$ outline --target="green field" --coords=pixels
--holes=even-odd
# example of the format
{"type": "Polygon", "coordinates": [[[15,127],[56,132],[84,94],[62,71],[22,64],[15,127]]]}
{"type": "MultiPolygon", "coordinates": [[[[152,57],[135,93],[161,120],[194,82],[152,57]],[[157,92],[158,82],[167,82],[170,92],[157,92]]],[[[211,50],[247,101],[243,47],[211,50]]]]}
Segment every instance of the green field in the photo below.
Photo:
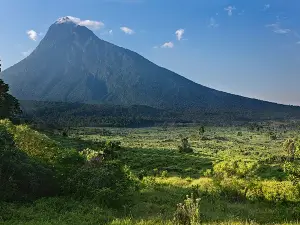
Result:
{"type": "Polygon", "coordinates": [[[193,194],[200,198],[200,218],[202,224],[297,224],[300,219],[300,188],[298,181],[299,164],[297,156],[295,162],[287,163],[289,157],[282,144],[288,138],[296,138],[299,132],[296,128],[290,129],[283,124],[274,123],[262,126],[259,130],[246,127],[205,127],[205,134],[199,134],[199,126],[195,125],[183,127],[170,126],[132,129],[126,128],[70,128],[67,138],[59,134],[46,132],[48,137],[64,148],[73,148],[80,151],[86,148],[95,148],[96,143],[106,140],[117,141],[121,142],[122,149],[119,157],[122,162],[132,174],[138,183],[139,189],[134,192],[128,202],[118,208],[106,207],[90,199],[80,199],[67,196],[48,197],[28,202],[0,203],[0,224],[147,224],[174,224],[173,219],[177,204],[184,201],[187,195],[193,194]],[[187,137],[194,153],[179,153],[178,148],[183,137],[187,137]],[[294,170],[287,169],[287,165],[291,165],[294,170]]]}

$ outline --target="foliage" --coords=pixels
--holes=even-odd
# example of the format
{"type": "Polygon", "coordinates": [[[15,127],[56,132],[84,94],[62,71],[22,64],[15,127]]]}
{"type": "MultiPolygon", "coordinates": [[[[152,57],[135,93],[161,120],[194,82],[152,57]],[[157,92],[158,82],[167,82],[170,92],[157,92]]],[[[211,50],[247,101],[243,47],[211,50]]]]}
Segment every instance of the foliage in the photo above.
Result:
{"type": "Polygon", "coordinates": [[[288,176],[288,179],[294,183],[295,185],[299,185],[300,183],[300,167],[299,163],[291,162],[285,162],[283,166],[285,174],[286,172],[288,176]]]}
{"type": "Polygon", "coordinates": [[[82,167],[77,170],[73,176],[69,178],[68,182],[69,192],[73,193],[78,198],[87,197],[99,203],[114,207],[119,207],[128,202],[127,194],[130,194],[134,185],[134,183],[129,176],[129,175],[123,168],[119,161],[109,161],[98,164],[88,165],[82,167]]]}
{"type": "Polygon", "coordinates": [[[276,140],[278,138],[275,132],[269,132],[270,141],[271,140],[276,140]]]}
{"type": "Polygon", "coordinates": [[[21,113],[19,103],[16,98],[15,98],[11,95],[8,93],[9,89],[8,85],[3,82],[4,81],[0,79],[0,119],[7,118],[12,118],[21,113]]]}
{"type": "Polygon", "coordinates": [[[120,150],[120,142],[106,142],[98,144],[101,148],[98,152],[88,148],[80,153],[73,149],[62,148],[58,143],[45,135],[37,132],[24,125],[14,126],[11,122],[7,121],[0,121],[0,145],[1,149],[0,153],[0,166],[1,184],[1,198],[7,200],[20,200],[21,198],[32,197],[49,196],[55,194],[73,195],[82,198],[92,198],[98,202],[112,206],[120,206],[125,203],[124,199],[132,188],[136,186],[127,170],[125,170],[120,162],[112,161],[117,156],[116,152],[120,150]]]}
{"type": "Polygon", "coordinates": [[[256,162],[247,161],[241,160],[234,160],[230,161],[225,161],[218,163],[215,164],[213,168],[214,175],[218,178],[235,177],[242,178],[246,178],[254,176],[259,168],[259,164],[256,162]]]}
{"type": "Polygon", "coordinates": [[[291,161],[294,161],[295,159],[296,151],[298,150],[298,146],[296,146],[297,141],[296,139],[288,138],[283,144],[283,146],[285,150],[290,158],[291,161]]]}
{"type": "Polygon", "coordinates": [[[0,200],[22,200],[46,196],[51,196],[58,193],[58,185],[55,179],[55,175],[53,170],[48,166],[37,161],[31,158],[25,153],[19,150],[16,146],[12,136],[6,129],[6,127],[0,124],[0,195],[0,200]]]}
{"type": "MultiPolygon", "coordinates": [[[[287,123],[274,123],[266,123],[257,131],[251,131],[246,127],[210,127],[205,134],[207,141],[199,141],[198,126],[168,126],[167,131],[159,127],[134,129],[116,128],[104,128],[110,131],[110,135],[103,137],[101,128],[70,128],[68,137],[52,134],[44,135],[40,133],[32,134],[37,139],[45,140],[40,146],[47,145],[51,152],[55,151],[54,158],[46,158],[47,154],[38,154],[33,150],[35,145],[26,145],[19,140],[14,142],[23,148],[17,148],[22,152],[32,152],[29,158],[41,165],[50,165],[59,181],[61,191],[58,197],[49,197],[36,200],[29,204],[0,202],[0,223],[7,224],[47,225],[52,224],[128,224],[151,225],[174,224],[174,212],[178,212],[175,206],[188,194],[193,193],[193,199],[200,198],[201,212],[201,224],[298,224],[300,216],[299,160],[297,154],[298,145],[296,141],[296,153],[294,161],[288,161],[287,155],[283,150],[282,141],[291,137],[297,137],[299,130],[297,122],[287,123]],[[179,135],[189,138],[190,147],[196,150],[194,154],[181,154],[177,149],[179,135]],[[103,154],[106,145],[111,150],[111,146],[106,143],[117,141],[122,141],[122,148],[113,148],[116,153],[113,160],[103,154]],[[279,135],[277,141],[269,141],[269,130],[278,132],[283,124],[287,132],[279,135]],[[74,163],[63,163],[64,159],[63,151],[67,156],[70,152],[80,158],[80,162],[66,158],[74,163]],[[57,176],[63,168],[68,169],[63,176],[57,176]],[[92,160],[103,155],[103,160],[92,160]],[[243,136],[237,137],[237,132],[242,132],[243,136]],[[117,207],[115,209],[107,208],[107,206],[117,207]],[[141,191],[132,194],[137,189],[141,191]],[[117,188],[112,182],[116,181],[117,188]]],[[[15,134],[25,135],[10,123],[1,122],[14,138],[15,134]]],[[[30,133],[28,126],[25,130],[30,133]]]]}
{"type": "Polygon", "coordinates": [[[199,129],[199,136],[202,137],[205,132],[205,127],[203,126],[202,125],[199,129]]]}
{"type": "Polygon", "coordinates": [[[186,196],[186,198],[183,203],[181,203],[177,204],[177,208],[175,213],[174,216],[174,223],[177,225],[200,225],[200,198],[194,198],[194,196],[192,193],[191,196],[186,196]]]}
{"type": "Polygon", "coordinates": [[[183,138],[181,140],[181,145],[178,146],[178,149],[180,153],[192,153],[193,151],[194,150],[190,147],[192,146],[190,145],[187,137],[183,138]]]}

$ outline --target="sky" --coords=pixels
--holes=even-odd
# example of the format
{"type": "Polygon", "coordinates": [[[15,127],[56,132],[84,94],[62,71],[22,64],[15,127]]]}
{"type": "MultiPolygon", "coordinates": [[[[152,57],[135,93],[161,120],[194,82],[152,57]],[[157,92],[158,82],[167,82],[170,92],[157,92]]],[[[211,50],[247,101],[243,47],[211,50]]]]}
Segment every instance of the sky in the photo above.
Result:
{"type": "Polygon", "coordinates": [[[248,97],[256,98],[285,104],[300,105],[300,0],[294,0],[127,0],[4,0],[0,0],[0,55],[4,69],[9,67],[26,57],[35,49],[51,25],[59,18],[70,15],[78,24],[89,27],[100,38],[122,47],[135,51],[156,64],[171,70],[195,82],[215,89],[248,97]]]}

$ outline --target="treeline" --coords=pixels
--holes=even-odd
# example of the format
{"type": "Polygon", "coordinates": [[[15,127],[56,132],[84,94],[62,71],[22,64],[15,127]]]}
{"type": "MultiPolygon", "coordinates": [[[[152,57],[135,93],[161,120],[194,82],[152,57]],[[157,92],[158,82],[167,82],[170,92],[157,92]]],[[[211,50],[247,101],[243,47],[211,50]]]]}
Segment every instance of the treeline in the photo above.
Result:
{"type": "Polygon", "coordinates": [[[293,110],[284,112],[264,111],[233,111],[206,109],[172,110],[158,109],[147,106],[140,105],[126,106],[101,104],[97,105],[77,103],[49,102],[28,101],[20,101],[23,113],[22,118],[25,122],[30,123],[48,126],[57,126],[61,127],[76,126],[80,127],[84,126],[97,127],[140,127],[162,125],[175,125],[191,123],[200,123],[206,125],[228,126],[243,125],[254,122],[258,122],[272,120],[282,121],[289,120],[300,120],[300,109],[290,108],[293,110]]]}

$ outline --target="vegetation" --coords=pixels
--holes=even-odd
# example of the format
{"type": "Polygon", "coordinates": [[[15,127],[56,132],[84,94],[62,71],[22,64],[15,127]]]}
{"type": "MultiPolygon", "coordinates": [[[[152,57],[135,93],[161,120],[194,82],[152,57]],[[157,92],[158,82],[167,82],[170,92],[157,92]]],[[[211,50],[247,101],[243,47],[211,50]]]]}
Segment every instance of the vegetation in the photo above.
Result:
{"type": "Polygon", "coordinates": [[[18,102],[13,96],[8,93],[9,89],[8,85],[3,82],[4,81],[0,79],[0,119],[7,118],[12,118],[14,117],[21,112],[20,109],[19,103],[18,102]]]}
{"type": "Polygon", "coordinates": [[[199,140],[199,126],[171,127],[164,129],[160,127],[144,128],[105,128],[105,132],[100,128],[69,128],[67,137],[55,132],[39,133],[24,125],[16,126],[7,121],[1,121],[1,184],[6,184],[1,186],[0,221],[5,224],[201,224],[297,224],[300,216],[300,188],[299,184],[300,176],[299,144],[297,139],[299,131],[296,127],[283,132],[286,127],[294,127],[293,123],[287,124],[275,122],[259,124],[260,129],[249,129],[249,126],[241,127],[206,127],[205,140],[199,140]],[[178,145],[186,145],[194,150],[189,153],[178,152],[178,145]],[[295,151],[293,161],[287,148],[293,142],[295,151]],[[274,140],[269,138],[269,132],[271,128],[278,138],[274,140]],[[243,136],[237,136],[237,132],[242,132],[243,136]],[[294,142],[288,141],[291,137],[294,142]]]}
{"type": "Polygon", "coordinates": [[[105,205],[114,206],[120,206],[128,194],[135,189],[135,184],[128,172],[117,158],[117,152],[121,149],[118,143],[107,142],[99,144],[97,149],[79,152],[71,148],[65,148],[61,146],[57,142],[46,136],[35,131],[24,125],[15,126],[10,122],[5,120],[0,122],[0,142],[1,146],[0,151],[0,178],[1,182],[0,195],[2,201],[23,200],[33,200],[41,197],[58,196],[69,196],[80,199],[87,198],[105,205]]]}
{"type": "MultiPolygon", "coordinates": [[[[286,122],[294,128],[300,126],[300,114],[297,110],[291,111],[287,110],[283,111],[258,111],[240,110],[220,109],[182,110],[178,109],[174,110],[170,109],[166,110],[159,109],[141,105],[127,106],[123,106],[102,104],[98,105],[77,103],[55,102],[21,101],[20,102],[23,113],[22,117],[25,122],[34,125],[36,129],[43,130],[60,130],[60,132],[66,131],[68,127],[131,127],[129,128],[146,127],[161,126],[165,129],[171,127],[185,126],[187,124],[201,124],[197,132],[201,139],[205,139],[207,131],[206,126],[220,126],[218,127],[239,126],[247,127],[251,131],[255,131],[259,132],[261,128],[260,122],[271,122],[275,120],[286,122]]],[[[284,129],[288,129],[287,125],[282,125],[284,129]]],[[[100,134],[99,129],[96,134],[100,134]]]]}
{"type": "Polygon", "coordinates": [[[188,141],[188,138],[182,138],[181,141],[181,145],[178,146],[179,152],[182,153],[192,153],[193,151],[193,150],[190,145],[188,141]]]}

